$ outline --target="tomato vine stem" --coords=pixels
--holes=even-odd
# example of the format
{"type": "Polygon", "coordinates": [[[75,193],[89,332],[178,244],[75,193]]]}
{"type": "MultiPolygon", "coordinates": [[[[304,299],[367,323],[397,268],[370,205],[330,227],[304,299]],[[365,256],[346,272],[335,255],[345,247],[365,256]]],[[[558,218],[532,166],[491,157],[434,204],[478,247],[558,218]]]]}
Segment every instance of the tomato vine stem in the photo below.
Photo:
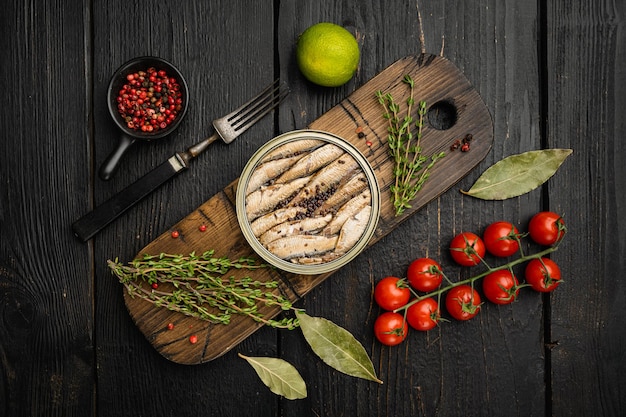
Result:
{"type": "Polygon", "coordinates": [[[510,270],[514,267],[534,259],[539,259],[554,252],[558,249],[559,242],[555,245],[531,255],[525,255],[520,251],[522,255],[518,258],[507,263],[496,267],[491,267],[481,258],[483,264],[487,266],[487,270],[469,278],[455,282],[450,281],[443,271],[438,271],[442,274],[449,285],[440,288],[431,292],[420,295],[411,290],[416,297],[405,305],[393,311],[396,312],[406,311],[410,307],[420,301],[432,297],[439,297],[446,292],[461,285],[472,285],[478,280],[493,272],[506,269],[510,270]]]}

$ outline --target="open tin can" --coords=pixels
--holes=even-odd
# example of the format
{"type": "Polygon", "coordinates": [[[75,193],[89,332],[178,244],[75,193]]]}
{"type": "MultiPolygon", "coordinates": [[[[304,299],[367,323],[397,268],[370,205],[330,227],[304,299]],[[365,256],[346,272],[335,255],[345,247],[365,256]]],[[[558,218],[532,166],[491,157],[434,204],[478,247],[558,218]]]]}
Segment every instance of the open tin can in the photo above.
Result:
{"type": "Polygon", "coordinates": [[[314,275],[334,271],[347,264],[364,250],[375,232],[380,214],[380,192],[378,182],[371,166],[359,150],[347,141],[331,133],[314,130],[298,130],[285,133],[269,141],[255,153],[244,168],[238,183],[236,195],[236,211],[239,224],[245,238],[257,254],[269,263],[284,271],[307,275],[314,275]]]}

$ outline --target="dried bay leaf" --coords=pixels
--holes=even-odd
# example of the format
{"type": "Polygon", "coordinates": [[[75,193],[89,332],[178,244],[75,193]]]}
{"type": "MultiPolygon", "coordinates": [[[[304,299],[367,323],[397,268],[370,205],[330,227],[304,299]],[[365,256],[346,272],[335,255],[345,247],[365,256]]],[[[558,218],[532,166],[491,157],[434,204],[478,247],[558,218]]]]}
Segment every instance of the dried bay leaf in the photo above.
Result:
{"type": "Polygon", "coordinates": [[[264,384],[274,393],[282,396],[290,400],[306,398],[307,396],[306,384],[297,370],[290,363],[278,358],[264,357],[249,357],[239,354],[240,357],[244,359],[253,367],[264,384]]]}
{"type": "Polygon", "coordinates": [[[537,150],[509,156],[499,161],[490,167],[482,174],[468,191],[460,190],[464,194],[486,200],[502,200],[522,195],[540,186],[553,176],[564,161],[573,151],[569,149],[547,149],[545,150],[537,150]]]}
{"type": "Polygon", "coordinates": [[[372,363],[367,353],[361,344],[348,331],[328,320],[323,318],[309,316],[303,312],[297,312],[300,323],[300,327],[307,342],[315,353],[328,365],[341,372],[351,376],[382,383],[377,377],[372,363]]]}

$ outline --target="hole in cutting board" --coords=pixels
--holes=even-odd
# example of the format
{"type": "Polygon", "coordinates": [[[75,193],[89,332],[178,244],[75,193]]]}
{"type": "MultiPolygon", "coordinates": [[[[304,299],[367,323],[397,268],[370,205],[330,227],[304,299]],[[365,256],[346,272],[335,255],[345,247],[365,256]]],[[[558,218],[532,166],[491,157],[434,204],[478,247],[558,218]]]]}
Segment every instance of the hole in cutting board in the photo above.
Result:
{"type": "Polygon", "coordinates": [[[428,122],[434,129],[441,130],[445,130],[449,129],[457,123],[457,109],[453,102],[449,100],[443,100],[435,103],[428,109],[427,114],[428,122]]]}

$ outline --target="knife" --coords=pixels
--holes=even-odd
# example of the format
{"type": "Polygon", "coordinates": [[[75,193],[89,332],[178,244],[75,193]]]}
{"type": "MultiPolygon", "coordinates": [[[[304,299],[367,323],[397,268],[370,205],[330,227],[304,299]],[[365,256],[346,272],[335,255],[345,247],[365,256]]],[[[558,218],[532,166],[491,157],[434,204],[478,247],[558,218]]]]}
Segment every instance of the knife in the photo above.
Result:
{"type": "Polygon", "coordinates": [[[215,132],[212,136],[199,142],[182,152],[176,153],[167,160],[79,219],[72,224],[72,229],[76,237],[85,242],[93,237],[108,225],[133,206],[173,177],[183,171],[188,169],[190,161],[208,148],[211,143],[220,138],[228,144],[277,106],[286,97],[287,92],[281,93],[279,84],[277,80],[256,96],[234,111],[223,117],[213,121],[215,132]]]}

